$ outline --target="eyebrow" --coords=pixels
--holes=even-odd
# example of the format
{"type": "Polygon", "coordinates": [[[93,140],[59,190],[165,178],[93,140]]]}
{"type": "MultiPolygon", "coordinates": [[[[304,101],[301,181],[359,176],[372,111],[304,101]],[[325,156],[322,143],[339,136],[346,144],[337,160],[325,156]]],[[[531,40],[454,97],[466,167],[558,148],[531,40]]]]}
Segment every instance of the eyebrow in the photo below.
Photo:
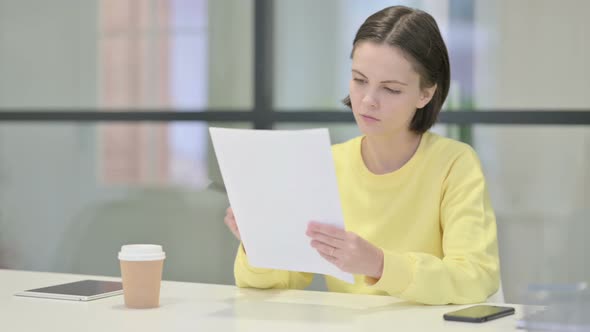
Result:
{"type": "MultiPolygon", "coordinates": [[[[387,80],[379,82],[382,83],[395,83],[408,86],[407,85],[409,84],[396,80],[387,80]]],[[[361,72],[355,69],[352,69],[352,71],[364,77],[365,78],[367,78],[368,77],[361,72]]]]}

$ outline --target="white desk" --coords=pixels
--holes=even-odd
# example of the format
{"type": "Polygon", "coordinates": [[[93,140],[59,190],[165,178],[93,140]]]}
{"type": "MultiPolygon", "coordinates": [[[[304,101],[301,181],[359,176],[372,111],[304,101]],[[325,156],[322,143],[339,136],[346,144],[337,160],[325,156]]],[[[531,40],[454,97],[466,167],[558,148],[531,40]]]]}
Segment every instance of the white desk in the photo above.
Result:
{"type": "Polygon", "coordinates": [[[122,295],[88,302],[81,302],[18,297],[12,295],[18,291],[89,278],[108,280],[118,280],[113,278],[64,274],[0,270],[0,331],[176,331],[292,331],[302,332],[321,331],[515,331],[515,320],[522,315],[522,306],[514,305],[517,314],[481,324],[477,324],[443,321],[442,314],[465,306],[425,306],[408,304],[392,297],[343,294],[308,291],[285,290],[281,291],[242,289],[231,286],[163,281],[161,291],[161,307],[154,309],[135,310],[124,307],[122,295]]]}

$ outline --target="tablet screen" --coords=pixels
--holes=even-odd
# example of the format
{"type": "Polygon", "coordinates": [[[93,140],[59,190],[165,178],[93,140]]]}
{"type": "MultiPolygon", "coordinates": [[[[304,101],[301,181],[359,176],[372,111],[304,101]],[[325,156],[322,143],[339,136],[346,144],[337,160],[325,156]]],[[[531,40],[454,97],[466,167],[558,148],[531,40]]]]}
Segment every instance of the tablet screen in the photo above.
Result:
{"type": "Polygon", "coordinates": [[[122,294],[122,282],[93,280],[83,280],[74,282],[29,290],[17,293],[16,296],[35,297],[71,300],[87,301],[112,296],[122,294]]]}

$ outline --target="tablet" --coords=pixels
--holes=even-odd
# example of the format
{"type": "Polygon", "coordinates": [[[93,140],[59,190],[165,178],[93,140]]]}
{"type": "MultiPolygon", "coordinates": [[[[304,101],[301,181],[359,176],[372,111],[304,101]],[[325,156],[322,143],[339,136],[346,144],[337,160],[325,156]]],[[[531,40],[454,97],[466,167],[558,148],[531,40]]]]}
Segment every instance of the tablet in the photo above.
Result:
{"type": "Polygon", "coordinates": [[[97,299],[121,294],[123,293],[122,284],[121,282],[94,280],[82,280],[79,281],[51,286],[47,287],[27,290],[14,294],[17,296],[44,298],[83,301],[89,301],[97,299]]]}

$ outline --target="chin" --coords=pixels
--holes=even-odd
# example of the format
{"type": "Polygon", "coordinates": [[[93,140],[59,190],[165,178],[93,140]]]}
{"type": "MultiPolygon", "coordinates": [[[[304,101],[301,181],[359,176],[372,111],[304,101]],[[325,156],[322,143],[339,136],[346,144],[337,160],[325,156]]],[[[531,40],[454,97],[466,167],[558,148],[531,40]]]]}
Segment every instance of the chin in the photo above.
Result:
{"type": "Polygon", "coordinates": [[[359,125],[357,124],[358,127],[360,131],[364,136],[369,137],[382,137],[384,136],[388,137],[404,131],[404,129],[402,128],[390,128],[392,127],[387,128],[380,126],[367,126],[363,124],[359,125]]]}
{"type": "Polygon", "coordinates": [[[357,124],[358,127],[361,133],[366,136],[381,136],[386,133],[386,131],[379,127],[375,126],[371,126],[359,125],[357,124]]]}

